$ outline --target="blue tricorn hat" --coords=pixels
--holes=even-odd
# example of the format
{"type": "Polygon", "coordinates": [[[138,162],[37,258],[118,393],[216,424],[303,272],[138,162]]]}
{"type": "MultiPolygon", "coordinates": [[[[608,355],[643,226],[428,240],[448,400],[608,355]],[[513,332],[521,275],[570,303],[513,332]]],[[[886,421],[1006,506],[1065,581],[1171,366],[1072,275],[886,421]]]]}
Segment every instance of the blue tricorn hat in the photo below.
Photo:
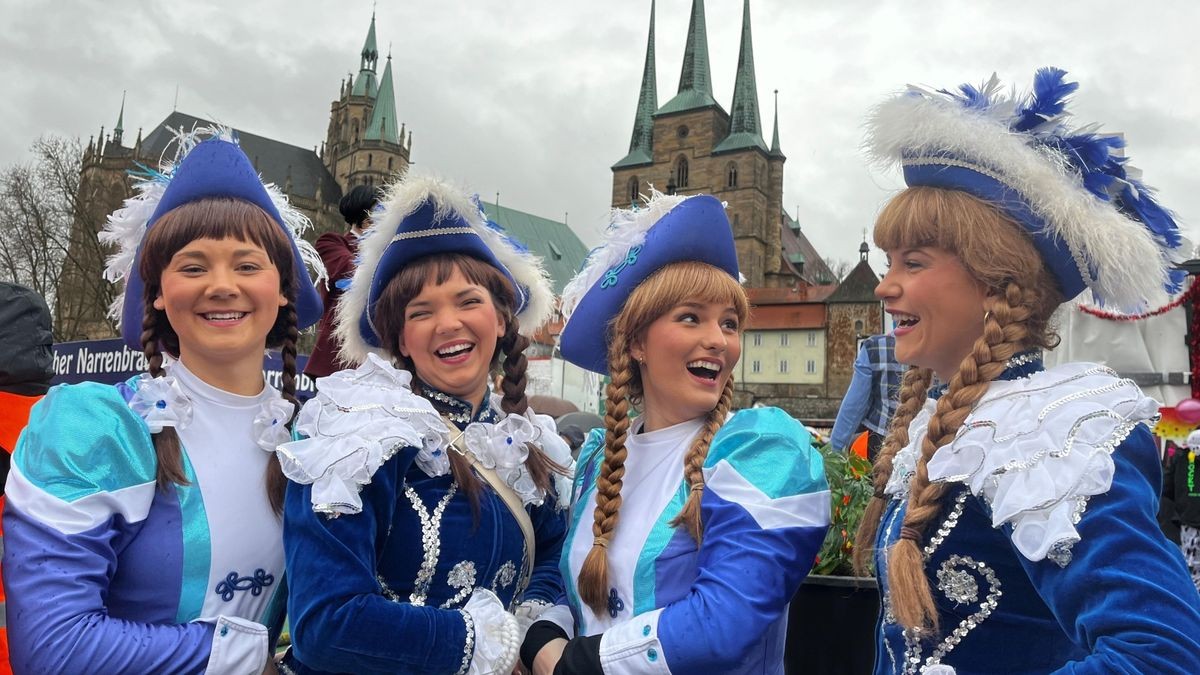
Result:
{"type": "Polygon", "coordinates": [[[1160,206],[1121,151],[1126,144],[1120,134],[1102,134],[1094,124],[1074,129],[1068,126],[1067,98],[1079,88],[1060,68],[1043,68],[1036,73],[1032,91],[1026,96],[1002,95],[995,75],[981,87],[963,84],[954,92],[913,87],[876,107],[867,121],[867,152],[875,163],[885,167],[900,166],[908,186],[926,186],[964,191],[1000,209],[1027,231],[1066,300],[1090,289],[1095,302],[1131,312],[1164,303],[1179,287],[1184,273],[1173,266],[1185,258],[1184,241],[1170,212],[1160,206]]]}
{"type": "Polygon", "coordinates": [[[514,308],[521,333],[530,336],[543,324],[553,308],[553,295],[548,278],[540,259],[483,214],[478,201],[465,192],[437,179],[423,176],[411,176],[392,186],[380,203],[381,211],[373,216],[373,224],[360,242],[358,264],[349,288],[338,305],[336,330],[345,358],[356,363],[364,361],[370,352],[378,352],[384,348],[375,320],[376,305],[391,280],[406,266],[428,256],[443,253],[459,253],[480,259],[499,270],[513,286],[518,305],[514,308]]]}
{"type": "Polygon", "coordinates": [[[264,185],[247,157],[232,138],[220,130],[202,129],[178,137],[182,160],[157,172],[150,172],[138,186],[139,194],[125,202],[124,207],[110,216],[101,237],[103,241],[118,244],[120,250],[110,259],[105,275],[110,281],[125,280],[124,291],[110,311],[118,319],[123,339],[131,348],[141,349],[141,336],[144,311],[144,282],[138,269],[145,235],[162,215],[182,205],[209,197],[226,197],[246,201],[260,208],[284,230],[291,245],[295,280],[298,329],[314,325],[322,316],[322,303],[306,268],[306,264],[317,268],[319,277],[324,273],[319,256],[299,235],[308,225],[307,219],[287,205],[287,199],[273,186],[264,185]],[[203,141],[200,136],[213,136],[203,141]]]}
{"type": "Polygon", "coordinates": [[[568,318],[560,338],[560,349],[566,361],[600,374],[608,374],[609,323],[622,309],[630,293],[655,272],[672,263],[694,261],[712,265],[739,281],[739,270],[732,230],[723,204],[711,195],[670,196],[655,192],[644,207],[632,210],[614,209],[605,243],[591,252],[583,268],[565,287],[562,297],[562,313],[568,318]]]}

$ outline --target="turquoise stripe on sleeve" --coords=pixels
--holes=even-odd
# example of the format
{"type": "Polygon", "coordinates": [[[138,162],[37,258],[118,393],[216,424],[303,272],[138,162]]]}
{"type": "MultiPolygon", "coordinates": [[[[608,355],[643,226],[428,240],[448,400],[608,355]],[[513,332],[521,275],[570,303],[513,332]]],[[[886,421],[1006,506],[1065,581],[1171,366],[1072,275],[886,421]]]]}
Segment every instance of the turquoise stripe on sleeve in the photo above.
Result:
{"type": "Polygon", "coordinates": [[[157,462],[149,432],[141,418],[131,411],[114,386],[95,383],[54,386],[32,410],[27,428],[20,438],[13,459],[26,479],[37,488],[68,503],[99,493],[116,491],[155,481],[157,462]]]}
{"type": "Polygon", "coordinates": [[[211,562],[211,541],[207,517],[202,494],[192,465],[185,450],[182,454],[185,475],[190,485],[174,485],[180,503],[183,557],[182,581],[176,622],[183,624],[200,618],[208,588],[211,562]]]}
{"type": "Polygon", "coordinates": [[[738,411],[721,428],[713,439],[705,463],[705,468],[712,468],[722,461],[726,461],[745,479],[771,499],[820,491],[828,489],[822,458],[812,446],[811,436],[803,425],[778,408],[764,407],[738,411]]]}
{"type": "Polygon", "coordinates": [[[661,513],[649,532],[635,567],[633,578],[633,600],[634,604],[633,615],[637,615],[657,609],[656,598],[657,561],[677,531],[670,523],[680,513],[689,495],[690,489],[685,481],[681,481],[676,492],[661,513]]]}
{"type": "MultiPolygon", "coordinates": [[[[578,592],[577,579],[572,572],[570,561],[570,554],[573,542],[583,521],[585,505],[589,494],[594,491],[603,459],[604,439],[603,429],[592,430],[582,447],[577,464],[578,470],[574,482],[570,522],[563,546],[563,552],[560,558],[560,572],[564,581],[564,587],[569,605],[575,609],[575,616],[578,623],[576,635],[586,635],[586,627],[581,610],[583,605],[578,592]],[[587,488],[582,487],[588,478],[587,488]]],[[[591,520],[590,516],[583,531],[584,536],[591,536],[591,520]]]]}

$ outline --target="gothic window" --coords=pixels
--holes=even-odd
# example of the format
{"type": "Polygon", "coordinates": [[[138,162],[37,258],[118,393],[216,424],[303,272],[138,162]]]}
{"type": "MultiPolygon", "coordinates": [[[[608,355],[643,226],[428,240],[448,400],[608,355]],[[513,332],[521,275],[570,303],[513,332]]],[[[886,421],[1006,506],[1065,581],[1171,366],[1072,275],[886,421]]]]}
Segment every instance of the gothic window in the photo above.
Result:
{"type": "Polygon", "coordinates": [[[627,194],[630,204],[635,206],[637,204],[639,195],[639,181],[637,176],[632,176],[627,183],[627,194]]]}
{"type": "Polygon", "coordinates": [[[388,168],[387,166],[389,172],[393,170],[393,158],[388,157],[388,162],[388,168]]]}
{"type": "Polygon", "coordinates": [[[730,162],[727,167],[727,188],[736,188],[738,185],[738,172],[736,164],[732,162],[730,162]]]}
{"type": "Polygon", "coordinates": [[[689,185],[689,171],[687,157],[680,156],[676,161],[674,173],[675,175],[675,184],[677,189],[687,188],[689,185]]]}
{"type": "Polygon", "coordinates": [[[358,124],[357,120],[353,121],[351,126],[352,134],[352,142],[357,144],[358,140],[358,124]]]}
{"type": "Polygon", "coordinates": [[[373,158],[372,154],[369,153],[367,157],[367,167],[371,167],[373,163],[373,158]]]}

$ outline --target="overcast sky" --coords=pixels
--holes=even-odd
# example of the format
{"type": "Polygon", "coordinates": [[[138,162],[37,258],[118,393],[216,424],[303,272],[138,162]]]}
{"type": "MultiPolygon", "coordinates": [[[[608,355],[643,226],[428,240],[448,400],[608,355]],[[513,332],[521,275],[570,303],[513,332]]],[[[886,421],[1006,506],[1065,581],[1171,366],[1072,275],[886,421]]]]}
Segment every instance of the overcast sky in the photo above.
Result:
{"type": "MultiPolygon", "coordinates": [[[[1003,81],[1027,89],[1037,66],[1062,66],[1082,83],[1072,107],[1078,119],[1126,133],[1131,159],[1196,239],[1200,216],[1200,51],[1196,46],[1200,3],[1192,1],[989,1],[751,0],[757,82],[766,141],[770,142],[772,90],[779,89],[781,144],[786,156],[784,201],[823,256],[852,259],[881,202],[900,184],[899,177],[868,171],[859,149],[865,110],[908,82],[949,87],[998,72],[1003,81]]],[[[645,51],[650,0],[563,1],[406,0],[378,3],[377,38],[382,53],[391,48],[399,119],[413,131],[413,160],[421,169],[447,176],[506,206],[569,222],[589,246],[595,243],[611,196],[611,165],[627,152],[645,51]]],[[[28,160],[27,147],[42,133],[87,137],[115,123],[123,90],[128,90],[124,122],[127,145],[140,127],[148,131],[171,113],[178,86],[178,110],[306,148],[322,143],[341,79],[357,68],[373,5],[367,0],[302,0],[175,2],[0,0],[0,166],[28,160]]],[[[740,0],[708,0],[706,13],[714,95],[727,110],[732,96],[742,11],[740,0]]],[[[656,34],[659,103],[666,103],[677,88],[691,0],[658,0],[656,34]]]]}

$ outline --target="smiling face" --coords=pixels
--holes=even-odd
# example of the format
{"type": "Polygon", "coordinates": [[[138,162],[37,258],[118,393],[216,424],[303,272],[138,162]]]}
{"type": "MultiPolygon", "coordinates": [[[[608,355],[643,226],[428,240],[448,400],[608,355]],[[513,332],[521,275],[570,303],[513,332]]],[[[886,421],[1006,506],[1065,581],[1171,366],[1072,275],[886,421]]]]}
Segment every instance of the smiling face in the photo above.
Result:
{"type": "Polygon", "coordinates": [[[931,247],[888,249],[889,269],[874,291],[895,322],[895,353],[897,360],[903,363],[933,370],[943,382],[949,382],[964,359],[969,355],[976,340],[983,334],[986,288],[968,272],[956,256],[942,249],[931,247]]]}
{"type": "Polygon", "coordinates": [[[456,266],[443,283],[428,283],[403,307],[403,326],[397,344],[398,352],[410,361],[418,377],[432,387],[478,405],[486,389],[498,338],[504,335],[506,325],[488,289],[469,280],[456,266]]]}
{"type": "Polygon", "coordinates": [[[243,366],[259,371],[267,338],[278,317],[280,308],[289,304],[281,289],[280,273],[265,250],[256,244],[232,237],[219,239],[205,238],[194,239],[175,252],[163,270],[153,307],[164,312],[179,341],[180,357],[192,371],[204,379],[206,374],[243,366]]]}
{"type": "Polygon", "coordinates": [[[638,363],[642,388],[646,430],[651,431],[700,417],[715,408],[740,356],[740,325],[738,309],[731,304],[690,299],[669,310],[649,325],[643,338],[632,343],[630,353],[638,363]]]}

